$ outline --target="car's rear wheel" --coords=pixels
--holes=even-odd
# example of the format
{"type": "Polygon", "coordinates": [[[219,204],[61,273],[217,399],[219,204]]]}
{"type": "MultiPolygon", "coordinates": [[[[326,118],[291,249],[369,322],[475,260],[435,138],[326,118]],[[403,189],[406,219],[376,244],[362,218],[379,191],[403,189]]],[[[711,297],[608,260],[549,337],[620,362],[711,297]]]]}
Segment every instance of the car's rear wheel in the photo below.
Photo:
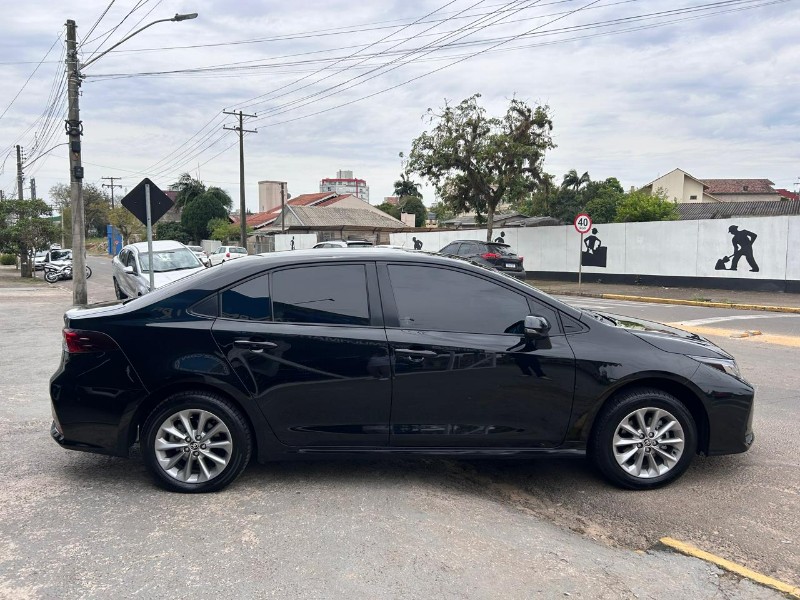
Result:
{"type": "Polygon", "coordinates": [[[115,294],[116,298],[120,300],[128,298],[127,297],[127,296],[121,289],[116,278],[113,278],[113,282],[115,294]]]}
{"type": "Polygon", "coordinates": [[[158,484],[168,490],[187,493],[213,492],[221,489],[233,482],[243,471],[249,461],[252,450],[252,438],[247,422],[239,410],[227,400],[212,393],[197,391],[178,393],[165,400],[155,408],[145,421],[141,437],[141,450],[145,464],[158,484]]]}
{"type": "Polygon", "coordinates": [[[678,478],[688,467],[696,453],[697,445],[697,427],[691,414],[682,402],[672,395],[657,389],[641,388],[624,392],[611,400],[601,411],[595,423],[589,445],[590,457],[606,478],[619,486],[631,489],[649,489],[664,485],[678,478]]]}

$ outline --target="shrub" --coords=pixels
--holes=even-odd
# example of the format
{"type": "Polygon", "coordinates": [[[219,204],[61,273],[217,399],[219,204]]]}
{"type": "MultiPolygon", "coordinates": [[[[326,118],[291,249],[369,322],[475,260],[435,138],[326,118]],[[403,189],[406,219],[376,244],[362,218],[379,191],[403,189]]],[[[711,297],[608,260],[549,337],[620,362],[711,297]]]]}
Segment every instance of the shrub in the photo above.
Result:
{"type": "Polygon", "coordinates": [[[12,254],[0,254],[0,265],[8,266],[16,264],[16,256],[12,254]]]}

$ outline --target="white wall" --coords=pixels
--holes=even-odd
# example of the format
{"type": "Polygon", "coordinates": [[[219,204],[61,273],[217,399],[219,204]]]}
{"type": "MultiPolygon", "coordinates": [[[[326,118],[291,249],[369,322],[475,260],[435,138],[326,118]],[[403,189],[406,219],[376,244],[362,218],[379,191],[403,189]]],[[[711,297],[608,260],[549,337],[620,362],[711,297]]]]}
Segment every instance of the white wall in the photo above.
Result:
{"type": "MultiPolygon", "coordinates": [[[[740,218],[693,221],[677,221],[596,225],[598,238],[607,249],[607,267],[583,267],[583,272],[636,275],[653,275],[695,277],[720,277],[738,279],[800,280],[800,216],[784,216],[780,217],[740,218]],[[760,271],[752,273],[744,255],[740,258],[737,271],[730,270],[732,259],[725,263],[727,270],[715,270],[717,260],[733,254],[732,235],[728,229],[733,225],[758,235],[751,249],[760,271]]],[[[577,272],[582,249],[580,235],[570,226],[502,229],[506,241],[516,253],[524,257],[526,271],[577,272]]],[[[486,230],[456,230],[391,234],[391,244],[413,249],[412,237],[422,240],[425,251],[438,251],[452,241],[463,239],[486,240],[486,230]]],[[[494,230],[493,237],[499,237],[501,230],[494,230]]]]}
{"type": "Polygon", "coordinates": [[[277,234],[274,236],[275,240],[275,251],[280,251],[291,250],[291,240],[294,239],[295,244],[294,248],[295,250],[312,248],[317,242],[317,236],[314,232],[313,234],[277,234]]]}

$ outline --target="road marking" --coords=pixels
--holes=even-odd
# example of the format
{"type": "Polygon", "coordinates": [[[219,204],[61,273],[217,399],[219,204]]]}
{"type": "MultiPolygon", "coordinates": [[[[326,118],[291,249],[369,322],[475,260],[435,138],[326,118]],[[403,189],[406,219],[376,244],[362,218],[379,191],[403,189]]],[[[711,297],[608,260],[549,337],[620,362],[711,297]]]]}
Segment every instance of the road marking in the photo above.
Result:
{"type": "Polygon", "coordinates": [[[738,320],[761,319],[786,318],[797,318],[799,315],[789,314],[778,314],[774,315],[744,315],[722,316],[682,321],[681,320],[680,325],[690,326],[701,325],[738,320]]]}
{"type": "MultiPolygon", "coordinates": [[[[680,323],[668,323],[666,324],[698,335],[709,336],[716,336],[725,337],[738,336],[742,334],[742,330],[723,329],[705,326],[687,326],[680,323]]],[[[800,337],[794,336],[765,333],[757,336],[750,336],[739,338],[745,341],[750,340],[760,342],[790,347],[800,347],[800,337]]]]}
{"type": "Polygon", "coordinates": [[[800,588],[770,577],[738,564],[702,550],[684,542],[668,537],[664,537],[659,540],[664,545],[680,553],[712,563],[723,569],[767,587],[777,590],[794,598],[800,598],[800,588]]]}

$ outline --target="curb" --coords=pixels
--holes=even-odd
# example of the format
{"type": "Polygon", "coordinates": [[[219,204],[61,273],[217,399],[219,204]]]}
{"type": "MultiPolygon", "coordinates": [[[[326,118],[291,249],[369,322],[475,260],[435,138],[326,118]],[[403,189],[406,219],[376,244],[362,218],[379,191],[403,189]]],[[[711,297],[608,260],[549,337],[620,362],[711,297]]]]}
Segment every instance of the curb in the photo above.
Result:
{"type": "Polygon", "coordinates": [[[709,562],[723,569],[761,585],[775,590],[787,595],[792,598],[800,598],[800,588],[770,577],[738,564],[697,548],[690,544],[665,536],[658,541],[670,549],[685,555],[709,562]]]}
{"type": "Polygon", "coordinates": [[[604,294],[581,292],[574,292],[561,290],[557,291],[552,291],[542,290],[552,294],[586,297],[615,300],[621,300],[650,303],[663,304],[668,304],[714,308],[719,308],[800,314],[800,307],[795,307],[749,304],[744,303],[700,301],[668,298],[614,294],[604,294]]]}

